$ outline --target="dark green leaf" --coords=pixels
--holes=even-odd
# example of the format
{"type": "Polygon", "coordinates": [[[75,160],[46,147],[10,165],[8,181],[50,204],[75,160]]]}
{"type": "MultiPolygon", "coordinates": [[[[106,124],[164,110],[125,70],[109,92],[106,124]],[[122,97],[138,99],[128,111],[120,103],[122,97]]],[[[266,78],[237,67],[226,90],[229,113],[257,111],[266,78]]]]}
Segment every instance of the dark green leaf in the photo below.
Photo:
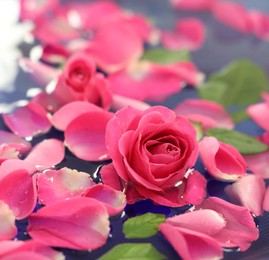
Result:
{"type": "Polygon", "coordinates": [[[154,48],[156,49],[152,49],[146,50],[142,58],[142,60],[145,60],[161,64],[167,64],[182,61],[190,60],[189,53],[186,51],[173,51],[161,48],[154,48]]]}
{"type": "Polygon", "coordinates": [[[201,98],[211,100],[221,104],[226,107],[233,105],[247,105],[254,102],[259,101],[261,93],[266,91],[268,86],[268,80],[264,71],[262,68],[248,60],[238,60],[220,71],[211,75],[207,83],[199,88],[199,94],[201,98]]]}
{"type": "Polygon", "coordinates": [[[253,137],[234,130],[223,129],[217,128],[213,128],[215,129],[209,129],[206,133],[207,136],[213,136],[217,138],[218,140],[231,145],[235,147],[240,153],[245,154],[254,154],[266,151],[268,148],[267,146],[253,137]]]}
{"type": "Polygon", "coordinates": [[[116,246],[109,251],[99,259],[102,260],[137,260],[135,259],[144,260],[160,260],[165,259],[164,255],[163,255],[158,251],[149,243],[123,243],[125,244],[120,244],[116,246]]]}
{"type": "Polygon", "coordinates": [[[240,110],[230,113],[232,118],[234,122],[234,123],[238,123],[246,120],[250,118],[249,117],[245,110],[244,108],[244,110],[240,110]]]}
{"type": "Polygon", "coordinates": [[[165,215],[160,214],[146,213],[146,214],[139,216],[131,218],[124,222],[123,227],[123,234],[124,232],[126,238],[146,238],[156,234],[158,231],[158,226],[165,221],[165,215]]]}

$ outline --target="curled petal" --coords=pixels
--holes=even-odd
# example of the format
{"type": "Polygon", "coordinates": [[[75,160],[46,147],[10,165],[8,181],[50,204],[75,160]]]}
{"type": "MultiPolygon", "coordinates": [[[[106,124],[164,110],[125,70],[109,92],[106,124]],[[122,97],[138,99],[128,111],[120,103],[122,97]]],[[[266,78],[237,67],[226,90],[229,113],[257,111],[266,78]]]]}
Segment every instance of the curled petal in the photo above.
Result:
{"type": "Polygon", "coordinates": [[[32,165],[32,171],[37,170],[41,170],[49,168],[59,163],[63,160],[65,151],[64,150],[64,146],[62,142],[62,141],[55,139],[46,139],[39,143],[35,146],[24,160],[27,164],[32,165]]]}
{"type": "Polygon", "coordinates": [[[247,112],[248,114],[254,122],[262,128],[267,131],[269,131],[269,124],[267,118],[268,120],[269,114],[269,107],[268,103],[258,103],[260,104],[255,104],[251,105],[247,108],[247,112]]]}
{"type": "Polygon", "coordinates": [[[183,9],[181,10],[196,11],[202,11],[209,10],[213,4],[216,0],[191,0],[193,1],[185,0],[170,0],[171,3],[174,8],[183,9]]]}
{"type": "Polygon", "coordinates": [[[174,110],[178,115],[184,116],[191,121],[196,122],[202,124],[203,132],[210,128],[217,128],[215,127],[233,129],[234,125],[231,118],[222,106],[217,103],[210,101],[206,100],[194,99],[187,99],[182,102],[175,107],[174,110]]]}
{"type": "Polygon", "coordinates": [[[105,131],[108,121],[112,118],[113,114],[106,111],[96,111],[94,112],[89,112],[81,115],[74,119],[68,126],[65,132],[65,141],[66,145],[70,150],[74,154],[81,159],[85,160],[96,161],[105,160],[109,158],[108,156],[107,149],[105,143],[105,131]]]}
{"type": "Polygon", "coordinates": [[[64,131],[67,127],[70,122],[80,115],[87,112],[101,111],[103,110],[99,107],[93,104],[87,102],[79,101],[76,101],[69,103],[62,107],[57,111],[54,113],[52,118],[51,119],[53,126],[60,130],[64,131]]]}
{"type": "Polygon", "coordinates": [[[42,133],[45,133],[49,131],[51,127],[51,124],[48,119],[46,112],[42,107],[35,103],[30,102],[26,106],[17,108],[13,113],[9,114],[3,114],[3,118],[5,123],[13,133],[19,136],[24,137],[30,137],[38,135],[42,133]]]}
{"type": "MultiPolygon", "coordinates": [[[[13,239],[17,234],[17,229],[15,223],[15,217],[12,211],[6,203],[0,200],[0,241],[2,240],[6,240],[13,239]]],[[[0,243],[1,245],[1,241],[0,243]]]]}
{"type": "Polygon", "coordinates": [[[63,200],[44,207],[35,213],[29,216],[29,224],[27,229],[30,236],[35,240],[47,245],[55,247],[61,247],[79,250],[93,250],[102,246],[106,241],[110,230],[107,211],[101,203],[94,199],[82,197],[74,198],[68,200],[63,200]]]}
{"type": "Polygon", "coordinates": [[[4,201],[9,207],[12,211],[15,216],[18,220],[25,218],[30,215],[33,211],[36,205],[37,200],[36,179],[35,175],[31,176],[28,171],[24,170],[17,170],[10,173],[0,180],[0,200],[4,201]]]}
{"type": "Polygon", "coordinates": [[[38,199],[40,204],[48,205],[61,200],[79,196],[89,187],[95,184],[89,175],[84,172],[80,172],[66,168],[63,168],[59,170],[48,170],[41,173],[38,173],[37,177],[38,193],[38,199]]]}
{"type": "Polygon", "coordinates": [[[176,49],[183,50],[181,49],[190,50],[195,50],[199,49],[202,45],[204,41],[205,35],[205,31],[204,24],[199,20],[195,18],[191,18],[187,19],[181,20],[176,23],[176,27],[174,31],[164,31],[161,37],[161,41],[164,47],[165,47],[172,50],[178,50],[176,49]]]}
{"type": "Polygon", "coordinates": [[[103,203],[106,208],[110,217],[118,214],[123,210],[126,205],[126,199],[125,194],[121,192],[114,189],[107,185],[99,184],[98,184],[89,188],[84,192],[82,196],[87,197],[93,198],[103,203]]]}
{"type": "Polygon", "coordinates": [[[248,174],[239,179],[240,180],[236,182],[231,185],[225,187],[225,191],[232,200],[232,202],[245,207],[251,212],[255,215],[258,216],[262,215],[263,212],[262,205],[265,192],[266,189],[264,180],[254,175],[250,174],[248,174]]]}
{"type": "Polygon", "coordinates": [[[210,174],[214,177],[220,180],[227,181],[234,181],[238,179],[246,174],[246,163],[244,159],[240,153],[232,146],[218,141],[215,137],[204,137],[199,145],[200,155],[205,167],[210,174]]]}

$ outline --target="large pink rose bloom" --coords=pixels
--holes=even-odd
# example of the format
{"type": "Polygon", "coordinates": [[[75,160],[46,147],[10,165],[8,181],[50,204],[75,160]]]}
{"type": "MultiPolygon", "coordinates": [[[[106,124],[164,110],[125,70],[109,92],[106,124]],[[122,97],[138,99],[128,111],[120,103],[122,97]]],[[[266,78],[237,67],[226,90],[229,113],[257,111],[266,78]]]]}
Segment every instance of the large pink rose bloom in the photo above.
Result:
{"type": "Polygon", "coordinates": [[[104,182],[115,182],[116,173],[122,182],[126,192],[128,203],[133,202],[138,198],[149,198],[158,204],[175,207],[190,204],[199,204],[205,195],[205,189],[206,181],[202,175],[196,171],[187,171],[195,164],[198,153],[198,148],[195,129],[185,118],[178,116],[170,109],[160,106],[155,106],[143,111],[137,110],[131,107],[127,107],[117,112],[113,118],[108,123],[106,133],[106,141],[109,154],[113,162],[115,170],[104,176],[104,182]]]}

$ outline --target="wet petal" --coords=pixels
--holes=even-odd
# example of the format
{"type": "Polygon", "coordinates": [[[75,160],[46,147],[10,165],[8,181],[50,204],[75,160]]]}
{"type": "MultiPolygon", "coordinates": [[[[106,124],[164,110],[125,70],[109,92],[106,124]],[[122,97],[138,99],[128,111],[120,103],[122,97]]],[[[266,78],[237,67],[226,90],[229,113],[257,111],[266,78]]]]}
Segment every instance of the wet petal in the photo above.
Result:
{"type": "Polygon", "coordinates": [[[266,189],[264,180],[254,175],[250,174],[249,174],[245,176],[244,176],[235,183],[231,185],[225,187],[225,191],[232,200],[233,203],[246,207],[247,209],[255,215],[258,216],[262,215],[263,212],[262,207],[263,200],[265,192],[266,189]]]}
{"type": "Polygon", "coordinates": [[[240,153],[232,146],[218,141],[215,137],[204,137],[199,144],[200,155],[204,165],[209,173],[214,177],[220,180],[227,181],[234,181],[246,174],[246,163],[244,159],[240,153]]]}
{"type": "Polygon", "coordinates": [[[103,203],[106,208],[109,215],[110,216],[114,216],[122,212],[126,204],[126,199],[125,194],[121,192],[114,189],[107,185],[99,184],[98,184],[89,188],[84,192],[82,196],[85,197],[93,198],[103,203]]]}
{"type": "Polygon", "coordinates": [[[79,196],[88,188],[95,184],[94,183],[89,174],[84,172],[80,172],[66,168],[63,168],[59,170],[50,170],[37,174],[38,196],[38,200],[40,204],[48,205],[53,203],[64,199],[68,199],[74,197],[79,196]]]}
{"type": "Polygon", "coordinates": [[[2,240],[6,240],[13,239],[17,234],[17,229],[15,223],[15,217],[12,211],[6,203],[0,200],[0,241],[2,240]]]}
{"type": "Polygon", "coordinates": [[[30,236],[35,240],[47,245],[54,247],[60,247],[81,250],[93,250],[100,247],[105,244],[110,230],[109,226],[108,215],[105,208],[101,203],[94,199],[82,197],[77,198],[73,198],[69,200],[63,200],[42,208],[37,213],[33,213],[29,218],[29,225],[27,230],[30,236]]]}
{"type": "Polygon", "coordinates": [[[269,131],[269,124],[268,120],[269,114],[269,107],[268,103],[258,103],[260,104],[255,104],[251,105],[247,108],[247,112],[248,114],[254,122],[262,128],[267,131],[269,131]]]}
{"type": "Polygon", "coordinates": [[[112,113],[105,111],[97,111],[93,112],[89,112],[81,115],[74,119],[68,126],[65,132],[65,141],[66,145],[70,150],[73,153],[82,160],[97,161],[109,159],[108,155],[107,150],[105,143],[105,134],[106,126],[109,120],[113,117],[112,113]]]}
{"type": "Polygon", "coordinates": [[[42,107],[35,103],[28,103],[26,106],[18,108],[11,114],[3,114],[3,118],[5,123],[13,133],[22,137],[30,137],[38,135],[42,133],[45,133],[49,131],[51,127],[51,125],[47,117],[46,111],[42,107]]]}

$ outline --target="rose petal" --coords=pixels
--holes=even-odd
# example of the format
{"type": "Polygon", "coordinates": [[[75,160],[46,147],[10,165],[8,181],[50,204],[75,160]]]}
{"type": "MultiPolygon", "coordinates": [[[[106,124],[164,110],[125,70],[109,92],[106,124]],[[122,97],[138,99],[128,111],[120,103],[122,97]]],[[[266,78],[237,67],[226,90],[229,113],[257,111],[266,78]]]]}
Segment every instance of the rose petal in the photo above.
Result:
{"type": "Polygon", "coordinates": [[[26,106],[18,108],[13,113],[9,114],[3,114],[3,118],[5,123],[13,133],[22,137],[29,137],[38,135],[42,133],[45,133],[49,131],[51,127],[51,125],[47,117],[46,111],[42,107],[35,103],[30,102],[26,106]]]}
{"type": "Polygon", "coordinates": [[[253,121],[262,128],[267,131],[269,131],[269,124],[267,119],[269,116],[269,107],[268,103],[260,103],[258,104],[254,104],[249,106],[246,111],[253,121]]]}
{"type": "Polygon", "coordinates": [[[246,163],[244,159],[240,153],[232,146],[218,141],[215,137],[204,137],[199,144],[200,155],[204,165],[209,173],[214,177],[221,180],[226,181],[234,181],[246,174],[246,163]]]}
{"type": "Polygon", "coordinates": [[[126,199],[125,194],[121,192],[114,189],[107,185],[99,184],[98,184],[89,188],[84,192],[82,196],[85,197],[93,198],[103,203],[103,204],[106,208],[109,215],[110,216],[114,216],[122,212],[122,211],[126,205],[126,199]]]}
{"type": "Polygon", "coordinates": [[[40,260],[47,260],[49,259],[45,256],[43,256],[37,253],[33,252],[17,252],[19,253],[14,253],[7,255],[9,256],[5,256],[1,259],[6,260],[14,260],[23,259],[40,260]]]}
{"type": "Polygon", "coordinates": [[[41,170],[49,168],[61,162],[64,158],[64,153],[65,153],[63,144],[60,140],[54,139],[46,139],[39,143],[35,146],[24,160],[27,164],[32,165],[32,170],[41,170]]]}
{"type": "Polygon", "coordinates": [[[40,204],[48,205],[61,200],[79,196],[89,187],[95,184],[94,183],[89,174],[84,172],[80,172],[66,168],[63,168],[59,170],[50,170],[37,174],[38,196],[38,200],[40,204]]]}
{"type": "Polygon", "coordinates": [[[202,125],[203,131],[205,131],[210,128],[214,127],[233,129],[234,125],[231,118],[224,108],[217,103],[210,101],[206,100],[194,99],[187,99],[177,105],[174,109],[177,114],[187,117],[191,121],[203,124],[202,125]]]}
{"type": "Polygon", "coordinates": [[[269,38],[269,17],[267,14],[257,11],[249,11],[248,13],[250,21],[251,26],[251,30],[254,35],[263,40],[268,40],[269,38]]]}
{"type": "Polygon", "coordinates": [[[269,210],[269,188],[268,186],[264,195],[263,205],[263,209],[268,212],[269,210]]]}
{"type": "Polygon", "coordinates": [[[37,198],[36,183],[36,179],[35,175],[31,176],[28,171],[24,170],[17,170],[10,173],[0,180],[0,200],[4,201],[10,208],[13,212],[15,216],[18,220],[25,218],[30,215],[33,211],[36,205],[37,198]]]}
{"type": "Polygon", "coordinates": [[[68,200],[63,200],[42,208],[37,213],[33,213],[29,218],[29,225],[27,229],[28,233],[34,240],[42,242],[43,244],[55,247],[61,247],[79,250],[93,250],[100,247],[105,244],[107,238],[110,230],[109,226],[108,215],[105,208],[101,203],[94,199],[82,197],[74,198],[68,200]]]}
{"type": "Polygon", "coordinates": [[[235,183],[231,185],[225,187],[225,191],[230,198],[231,198],[233,203],[244,206],[245,207],[251,212],[257,216],[261,216],[263,212],[262,207],[263,200],[266,188],[265,185],[264,180],[254,175],[250,174],[244,176],[235,183]]]}
{"type": "Polygon", "coordinates": [[[0,240],[6,240],[13,239],[17,234],[17,230],[15,222],[15,217],[13,213],[9,207],[6,203],[0,200],[0,240]]]}
{"type": "Polygon", "coordinates": [[[66,145],[70,150],[74,154],[81,159],[85,160],[96,161],[105,160],[109,158],[108,156],[107,149],[105,143],[105,131],[108,121],[112,118],[113,114],[106,111],[97,111],[93,112],[90,112],[80,115],[69,124],[65,132],[65,141],[66,145]]]}
{"type": "Polygon", "coordinates": [[[213,4],[216,0],[194,0],[190,1],[186,0],[170,0],[171,3],[174,8],[183,9],[181,10],[196,11],[200,11],[209,10],[213,4]]]}
{"type": "Polygon", "coordinates": [[[161,44],[168,49],[175,50],[179,49],[180,50],[195,50],[200,49],[204,41],[205,35],[205,31],[204,24],[199,20],[195,18],[187,18],[189,19],[184,19],[179,21],[176,23],[176,27],[174,31],[165,31],[162,33],[161,40],[161,44]]]}

